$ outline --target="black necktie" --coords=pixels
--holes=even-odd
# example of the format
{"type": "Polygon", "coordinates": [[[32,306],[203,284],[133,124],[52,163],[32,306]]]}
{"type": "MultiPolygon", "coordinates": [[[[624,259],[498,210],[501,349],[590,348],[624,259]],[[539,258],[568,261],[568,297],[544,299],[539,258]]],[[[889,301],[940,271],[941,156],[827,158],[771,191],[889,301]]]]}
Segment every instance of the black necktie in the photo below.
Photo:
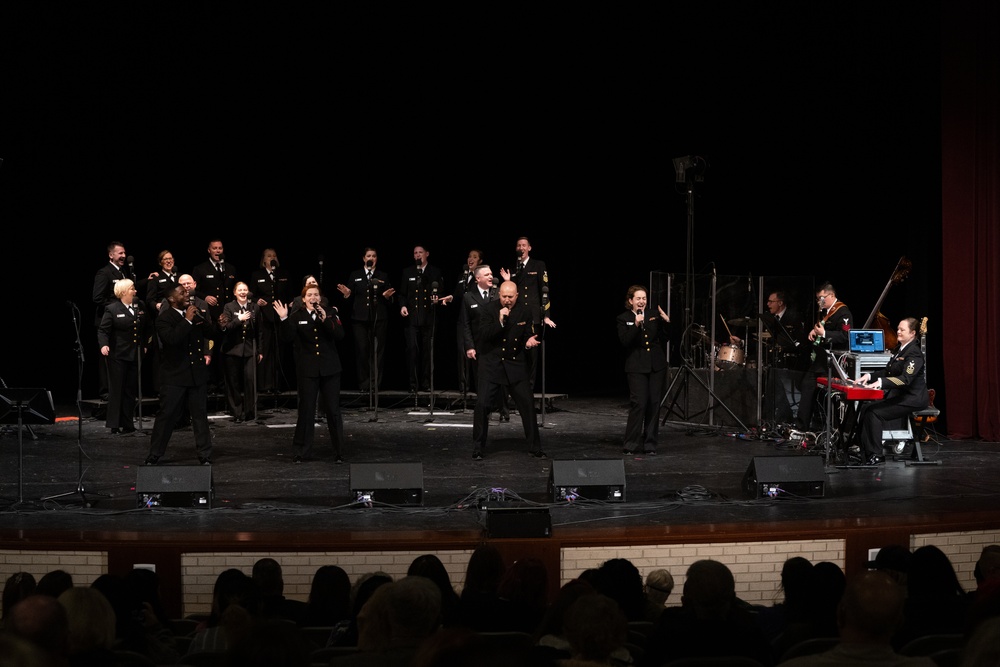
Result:
{"type": "Polygon", "coordinates": [[[488,300],[488,291],[484,290],[482,291],[483,301],[488,300]]]}
{"type": "Polygon", "coordinates": [[[367,274],[367,280],[370,281],[371,281],[373,275],[371,271],[368,271],[367,274]]]}
{"type": "Polygon", "coordinates": [[[524,263],[522,261],[518,261],[517,267],[517,271],[520,272],[522,271],[524,267],[524,263]]]}
{"type": "Polygon", "coordinates": [[[135,312],[132,306],[128,306],[129,314],[133,316],[135,315],[135,312]]]}

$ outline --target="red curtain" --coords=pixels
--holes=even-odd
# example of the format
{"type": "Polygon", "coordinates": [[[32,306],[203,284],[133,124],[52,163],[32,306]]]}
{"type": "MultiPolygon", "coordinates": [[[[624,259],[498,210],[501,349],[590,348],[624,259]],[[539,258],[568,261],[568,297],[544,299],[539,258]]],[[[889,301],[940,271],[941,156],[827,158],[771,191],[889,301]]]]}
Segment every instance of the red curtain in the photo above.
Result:
{"type": "Polygon", "coordinates": [[[943,320],[942,324],[946,413],[944,419],[950,437],[1000,441],[1000,145],[1000,41],[996,35],[1000,24],[1000,4],[975,0],[950,1],[943,4],[942,67],[942,214],[943,320]]]}

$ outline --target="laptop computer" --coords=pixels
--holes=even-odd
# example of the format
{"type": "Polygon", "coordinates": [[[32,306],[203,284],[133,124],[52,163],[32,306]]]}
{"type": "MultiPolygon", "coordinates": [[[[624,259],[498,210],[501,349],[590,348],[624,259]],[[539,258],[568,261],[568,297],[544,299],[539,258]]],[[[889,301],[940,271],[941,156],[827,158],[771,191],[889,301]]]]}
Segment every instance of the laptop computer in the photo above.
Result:
{"type": "Polygon", "coordinates": [[[848,331],[849,352],[857,354],[881,354],[885,352],[884,333],[881,329],[852,329],[848,331]]]}

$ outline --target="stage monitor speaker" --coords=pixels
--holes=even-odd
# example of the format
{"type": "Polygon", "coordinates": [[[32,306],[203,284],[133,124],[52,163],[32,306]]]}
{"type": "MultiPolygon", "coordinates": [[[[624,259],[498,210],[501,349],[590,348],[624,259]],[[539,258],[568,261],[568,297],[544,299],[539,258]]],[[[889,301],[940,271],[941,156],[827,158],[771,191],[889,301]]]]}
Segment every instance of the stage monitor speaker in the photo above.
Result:
{"type": "Polygon", "coordinates": [[[745,474],[743,482],[744,489],[750,497],[757,498],[804,497],[809,498],[824,497],[825,473],[823,457],[816,455],[798,455],[796,456],[754,456],[745,474]]]}
{"type": "Polygon", "coordinates": [[[489,538],[532,538],[551,537],[551,519],[548,508],[521,505],[489,504],[486,506],[487,518],[487,533],[489,538]]]}
{"type": "Polygon", "coordinates": [[[361,505],[370,507],[375,503],[393,505],[422,505],[423,497],[423,483],[422,462],[405,462],[403,463],[382,463],[350,464],[350,486],[351,500],[361,505]]]}
{"type": "Polygon", "coordinates": [[[626,502],[626,493],[624,465],[623,459],[553,460],[549,481],[549,491],[553,502],[588,500],[608,502],[626,502]]]}
{"type": "Polygon", "coordinates": [[[211,508],[214,495],[214,487],[211,466],[193,465],[159,465],[138,467],[136,484],[137,502],[138,508],[167,507],[206,509],[211,508]]]}

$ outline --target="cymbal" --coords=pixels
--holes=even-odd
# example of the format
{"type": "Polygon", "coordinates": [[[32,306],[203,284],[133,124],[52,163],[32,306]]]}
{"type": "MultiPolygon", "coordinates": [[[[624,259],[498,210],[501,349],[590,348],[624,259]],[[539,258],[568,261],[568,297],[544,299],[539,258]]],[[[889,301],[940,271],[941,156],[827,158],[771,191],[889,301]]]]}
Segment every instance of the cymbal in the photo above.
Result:
{"type": "Polygon", "coordinates": [[[733,327],[752,326],[757,324],[757,318],[741,317],[743,318],[736,318],[728,320],[727,323],[728,325],[733,327]]]}
{"type": "Polygon", "coordinates": [[[708,335],[703,325],[693,325],[690,332],[693,342],[707,342],[709,339],[708,335]]]}

